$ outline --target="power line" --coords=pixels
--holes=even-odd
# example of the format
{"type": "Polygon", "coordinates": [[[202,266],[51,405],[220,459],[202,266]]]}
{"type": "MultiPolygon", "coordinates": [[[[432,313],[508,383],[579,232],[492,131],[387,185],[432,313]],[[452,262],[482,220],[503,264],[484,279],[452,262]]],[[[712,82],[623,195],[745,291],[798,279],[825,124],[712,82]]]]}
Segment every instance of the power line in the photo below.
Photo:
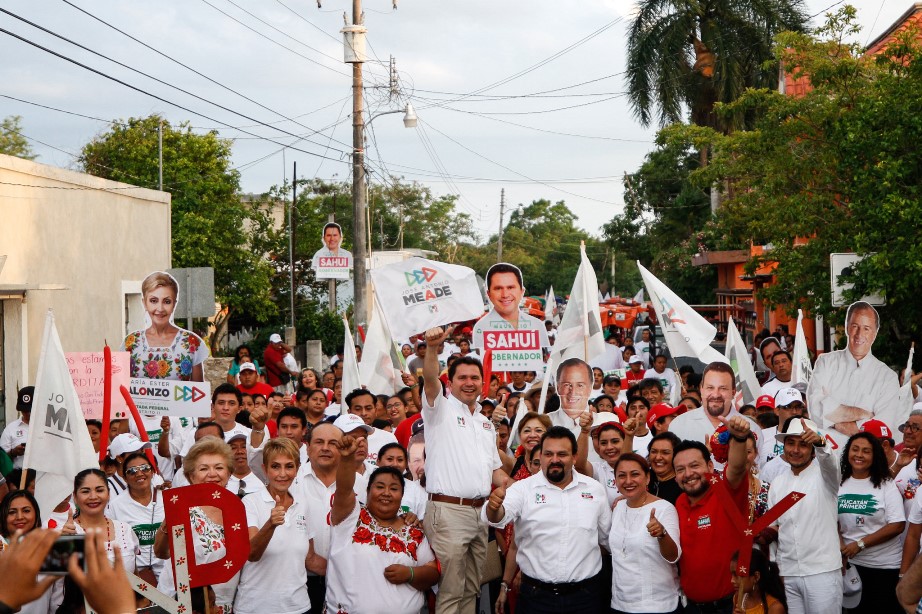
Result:
{"type": "MultiPolygon", "coordinates": [[[[531,115],[544,114],[562,111],[603,103],[626,96],[626,93],[618,93],[609,97],[600,100],[596,100],[562,107],[540,110],[499,112],[483,111],[477,112],[483,115],[531,115]]],[[[465,112],[465,111],[445,105],[438,105],[438,108],[448,109],[449,110],[465,112]]],[[[424,106],[420,108],[431,108],[424,106]]]]}
{"type": "MultiPolygon", "coordinates": [[[[25,43],[112,81],[152,98],[213,122],[239,131],[254,137],[260,137],[257,134],[235,127],[230,124],[196,111],[147,91],[101,71],[41,45],[24,37],[0,27],[0,33],[4,33],[25,43]]],[[[261,137],[263,140],[313,156],[324,157],[317,153],[291,146],[268,137],[261,137]]],[[[336,162],[342,160],[331,158],[325,158],[336,162]]]]}
{"type": "MultiPolygon", "coordinates": [[[[161,51],[135,37],[80,7],[74,4],[69,0],[61,0],[66,4],[111,29],[123,35],[155,53],[182,67],[216,85],[258,106],[291,122],[296,123],[309,130],[312,128],[301,124],[294,119],[261,103],[214,79],[161,51]]],[[[303,117],[303,115],[297,117],[303,117]]]]}
{"type": "MultiPolygon", "coordinates": [[[[270,128],[292,137],[300,138],[298,135],[279,127],[266,124],[257,119],[188,91],[130,66],[94,50],[13,13],[0,7],[0,12],[8,15],[57,38],[124,68],[148,78],[154,81],[233,114],[258,123],[262,126],[270,128]]],[[[299,124],[311,131],[310,127],[299,124]]],[[[307,141],[319,146],[320,144],[307,141]]],[[[341,144],[348,147],[346,143],[341,144]]],[[[339,153],[344,153],[341,149],[339,153]]],[[[314,131],[315,134],[320,131],[314,131]]]]}

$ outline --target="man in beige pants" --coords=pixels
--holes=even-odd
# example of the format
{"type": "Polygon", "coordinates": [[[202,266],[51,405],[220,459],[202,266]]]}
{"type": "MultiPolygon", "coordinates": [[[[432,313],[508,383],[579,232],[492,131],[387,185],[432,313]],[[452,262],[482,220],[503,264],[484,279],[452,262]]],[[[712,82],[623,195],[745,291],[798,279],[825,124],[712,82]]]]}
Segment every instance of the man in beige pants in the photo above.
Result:
{"type": "MultiPolygon", "coordinates": [[[[482,365],[474,357],[461,357],[448,370],[449,396],[443,395],[439,372],[438,357],[435,352],[427,352],[423,366],[424,388],[422,411],[426,442],[426,485],[428,501],[424,523],[426,535],[441,565],[441,577],[436,606],[436,613],[474,613],[479,590],[481,570],[486,557],[487,527],[480,517],[480,510],[490,493],[491,484],[505,485],[510,477],[502,471],[496,445],[496,434],[492,423],[480,413],[480,406],[477,401],[483,386],[482,365]]],[[[427,347],[438,347],[449,335],[440,328],[433,328],[426,332],[427,347]]]]}

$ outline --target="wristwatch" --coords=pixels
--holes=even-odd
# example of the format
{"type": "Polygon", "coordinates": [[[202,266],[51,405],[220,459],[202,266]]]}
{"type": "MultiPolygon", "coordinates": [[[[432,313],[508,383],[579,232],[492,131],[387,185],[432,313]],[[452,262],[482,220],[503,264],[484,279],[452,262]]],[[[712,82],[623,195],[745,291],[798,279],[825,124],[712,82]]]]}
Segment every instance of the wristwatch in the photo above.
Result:
{"type": "Polygon", "coordinates": [[[860,551],[863,551],[866,547],[865,542],[864,544],[863,539],[860,539],[856,541],[856,543],[860,551]]]}

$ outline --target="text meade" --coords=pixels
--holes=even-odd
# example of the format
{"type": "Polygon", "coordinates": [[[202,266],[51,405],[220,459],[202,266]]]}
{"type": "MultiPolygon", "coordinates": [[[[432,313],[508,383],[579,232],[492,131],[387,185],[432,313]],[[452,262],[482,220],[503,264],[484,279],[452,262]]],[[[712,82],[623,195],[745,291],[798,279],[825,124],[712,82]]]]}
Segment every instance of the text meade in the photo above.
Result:
{"type": "Polygon", "coordinates": [[[404,295],[403,298],[405,305],[420,303],[438,298],[446,297],[452,294],[450,286],[446,285],[445,286],[429,288],[424,291],[420,291],[412,294],[404,295]]]}

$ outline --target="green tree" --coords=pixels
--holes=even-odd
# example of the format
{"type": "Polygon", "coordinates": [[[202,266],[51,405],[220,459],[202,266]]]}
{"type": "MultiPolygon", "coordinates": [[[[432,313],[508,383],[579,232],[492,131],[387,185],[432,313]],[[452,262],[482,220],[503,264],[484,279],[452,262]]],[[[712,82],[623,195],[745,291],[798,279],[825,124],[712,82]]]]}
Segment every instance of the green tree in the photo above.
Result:
{"type": "Polygon", "coordinates": [[[720,112],[753,112],[760,118],[752,130],[726,135],[710,130],[686,127],[666,129],[666,136],[676,142],[711,147],[715,153],[711,165],[692,174],[700,186],[727,179],[732,186],[726,206],[717,213],[717,235],[764,246],[764,253],[747,264],[750,272],[763,267],[774,267],[775,282],[760,293],[772,305],[784,305],[793,316],[799,306],[810,314],[822,314],[832,325],[844,321],[844,309],[832,307],[829,277],[829,253],[854,252],[866,257],[850,279],[856,284],[851,299],[876,291],[888,297],[881,314],[884,323],[875,351],[892,365],[904,361],[910,340],[919,340],[922,329],[922,307],[917,299],[922,262],[916,223],[922,216],[922,153],[915,144],[922,138],[922,121],[914,111],[922,102],[922,52],[916,31],[906,31],[878,57],[862,56],[858,47],[841,42],[856,33],[854,8],[846,7],[830,18],[826,25],[812,34],[786,34],[778,37],[776,52],[795,77],[808,76],[813,89],[798,99],[767,90],[751,91],[720,112]]]}
{"type": "Polygon", "coordinates": [[[171,193],[172,251],[172,266],[177,267],[209,266],[214,268],[216,298],[234,313],[246,313],[258,321],[266,321],[277,311],[270,295],[270,268],[260,251],[253,249],[255,230],[265,229],[268,222],[263,211],[242,201],[239,195],[239,173],[231,167],[231,141],[220,139],[215,131],[197,135],[186,121],[174,127],[162,117],[153,115],[116,123],[83,147],[79,160],[85,172],[109,179],[153,189],[158,187],[158,128],[163,125],[163,189],[171,193]]]}
{"type": "Polygon", "coordinates": [[[23,117],[16,115],[5,117],[0,123],[0,153],[23,158],[29,160],[33,160],[37,157],[28,141],[21,133],[22,128],[21,123],[23,117]]]}
{"type": "Polygon", "coordinates": [[[695,254],[710,216],[710,202],[707,193],[689,180],[689,175],[700,166],[700,159],[696,152],[685,143],[674,144],[658,139],[656,149],[649,153],[638,171],[625,177],[625,209],[603,227],[603,234],[614,251],[628,257],[631,269],[635,270],[634,261],[639,260],[691,304],[705,304],[714,302],[713,290],[716,284],[716,272],[709,267],[695,267],[690,264],[691,255],[695,254]]]}
{"type": "Polygon", "coordinates": [[[773,35],[786,30],[802,30],[807,21],[800,0],[640,0],[637,14],[630,27],[627,54],[627,79],[629,99],[636,117],[646,126],[657,116],[661,125],[682,121],[684,108],[688,108],[692,124],[717,128],[735,128],[740,126],[743,115],[731,114],[719,120],[713,112],[715,103],[734,101],[749,87],[773,87],[777,80],[777,67],[766,66],[766,61],[771,60],[773,35]]]}

